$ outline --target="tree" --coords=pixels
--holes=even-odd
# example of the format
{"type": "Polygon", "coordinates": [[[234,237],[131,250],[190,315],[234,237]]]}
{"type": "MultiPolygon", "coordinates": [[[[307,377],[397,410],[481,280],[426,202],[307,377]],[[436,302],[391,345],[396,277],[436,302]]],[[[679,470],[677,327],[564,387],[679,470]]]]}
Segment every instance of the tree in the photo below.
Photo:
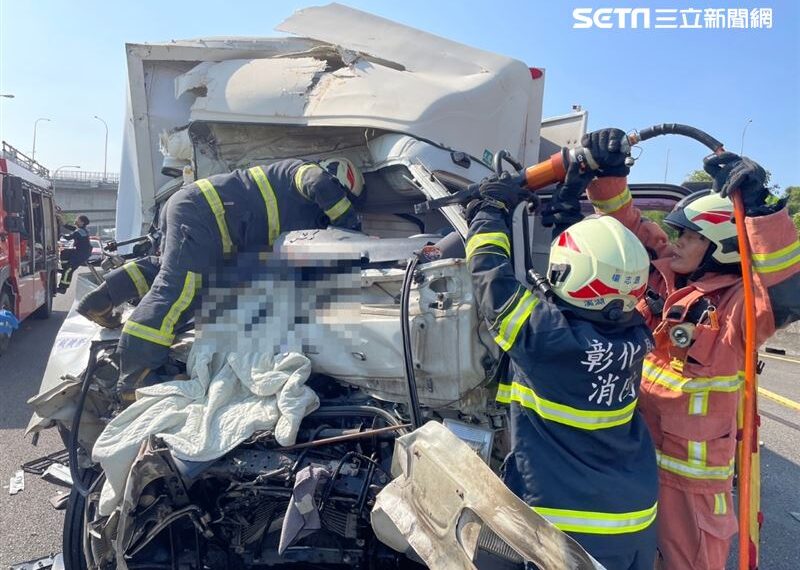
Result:
{"type": "Polygon", "coordinates": [[[784,195],[787,199],[787,205],[789,214],[794,215],[800,212],[800,186],[789,186],[784,191],[784,195]]]}
{"type": "Polygon", "coordinates": [[[686,181],[695,182],[713,182],[712,177],[708,173],[701,169],[698,169],[691,172],[687,175],[686,181]]]}
{"type": "Polygon", "coordinates": [[[787,204],[788,212],[792,217],[794,224],[800,233],[800,186],[789,186],[784,191],[784,195],[787,199],[787,204]]]}
{"type": "Polygon", "coordinates": [[[664,223],[664,219],[668,213],[668,212],[661,210],[644,210],[641,214],[656,223],[665,231],[670,239],[676,239],[678,235],[677,231],[672,227],[664,223]]]}
{"type": "MultiPolygon", "coordinates": [[[[693,182],[713,182],[713,178],[706,172],[702,169],[698,169],[690,172],[687,176],[686,181],[693,182]]],[[[771,178],[771,172],[767,170],[766,175],[765,185],[769,187],[769,185],[771,178]]]]}

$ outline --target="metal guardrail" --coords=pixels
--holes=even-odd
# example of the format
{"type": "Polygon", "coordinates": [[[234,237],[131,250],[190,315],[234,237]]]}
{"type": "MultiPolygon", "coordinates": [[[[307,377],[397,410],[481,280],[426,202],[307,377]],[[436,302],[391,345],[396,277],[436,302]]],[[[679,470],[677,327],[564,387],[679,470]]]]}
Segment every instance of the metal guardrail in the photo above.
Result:
{"type": "Polygon", "coordinates": [[[26,155],[5,141],[2,141],[2,157],[11,160],[26,169],[35,174],[45,178],[49,178],[49,170],[41,164],[26,155]]]}
{"type": "Polygon", "coordinates": [[[120,176],[119,173],[114,173],[110,172],[106,173],[93,171],[73,170],[64,170],[57,173],[53,180],[59,180],[85,182],[101,182],[118,184],[120,176]]]}

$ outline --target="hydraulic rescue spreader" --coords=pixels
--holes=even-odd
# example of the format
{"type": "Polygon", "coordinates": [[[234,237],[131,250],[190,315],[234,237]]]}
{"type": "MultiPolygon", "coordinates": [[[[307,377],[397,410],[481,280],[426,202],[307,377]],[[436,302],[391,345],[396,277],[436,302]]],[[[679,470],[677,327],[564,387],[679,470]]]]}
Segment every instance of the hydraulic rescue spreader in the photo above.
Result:
{"type": "MultiPolygon", "coordinates": [[[[731,195],[733,203],[744,290],[745,312],[745,379],[741,413],[741,437],[738,474],[739,498],[739,570],[752,570],[758,566],[759,507],[759,465],[756,411],[757,384],[756,371],[757,360],[755,299],[751,263],[750,247],[745,230],[744,208],[740,193],[737,188],[731,195]]],[[[565,147],[545,161],[524,169],[506,150],[500,151],[494,155],[493,167],[496,176],[505,182],[535,191],[563,181],[571,164],[576,161],[582,170],[598,170],[598,165],[587,148],[582,147],[570,148],[565,147]],[[516,175],[504,170],[503,161],[515,169],[516,175]]],[[[672,123],[665,123],[630,133],[624,141],[622,151],[627,155],[626,164],[632,165],[634,160],[630,155],[631,148],[640,142],[662,135],[672,134],[686,136],[699,142],[718,155],[724,152],[723,143],[695,127],[672,123]]],[[[414,210],[419,213],[455,204],[465,204],[479,196],[480,182],[445,197],[428,201],[417,205],[414,210]]]]}

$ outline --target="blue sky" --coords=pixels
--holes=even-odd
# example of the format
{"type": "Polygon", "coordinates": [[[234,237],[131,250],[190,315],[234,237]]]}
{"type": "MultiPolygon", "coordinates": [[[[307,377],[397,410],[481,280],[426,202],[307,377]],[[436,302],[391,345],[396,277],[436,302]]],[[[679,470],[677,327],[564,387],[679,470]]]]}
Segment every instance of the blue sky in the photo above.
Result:
{"type": "MultiPolygon", "coordinates": [[[[657,3],[605,0],[572,2],[552,0],[503,1],[441,0],[368,1],[350,0],[344,3],[451,39],[518,58],[531,66],[546,67],[544,116],[564,114],[576,103],[589,110],[589,129],[615,125],[627,130],[664,122],[680,122],[704,128],[737,153],[749,118],[743,153],[762,163],[781,187],[800,184],[800,3],[793,0],[733,0],[707,1],[661,0],[657,3]],[[572,29],[574,7],[718,8],[768,7],[773,9],[773,28],[757,30],[572,29]]],[[[298,8],[314,4],[310,1],[159,1],[113,2],[40,0],[36,1],[0,0],[0,93],[14,93],[15,99],[0,98],[0,137],[25,151],[31,151],[34,121],[41,116],[52,120],[38,124],[36,158],[52,169],[65,165],[80,165],[83,170],[102,170],[104,126],[92,116],[101,116],[109,125],[108,171],[119,170],[126,83],[124,44],[208,36],[277,36],[274,27],[298,8]]],[[[633,181],[664,181],[666,156],[669,149],[668,182],[680,182],[688,172],[700,166],[705,150],[694,142],[667,137],[642,144],[642,153],[631,176],[633,181]]]]}

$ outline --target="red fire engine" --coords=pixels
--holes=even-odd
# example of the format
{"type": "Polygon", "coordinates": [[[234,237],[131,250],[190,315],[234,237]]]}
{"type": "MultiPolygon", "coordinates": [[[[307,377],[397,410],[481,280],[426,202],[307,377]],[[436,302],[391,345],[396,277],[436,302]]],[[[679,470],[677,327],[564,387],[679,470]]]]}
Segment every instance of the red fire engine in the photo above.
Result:
{"type": "MultiPolygon", "coordinates": [[[[0,179],[2,186],[0,197],[0,309],[10,310],[20,322],[27,317],[46,318],[51,314],[53,296],[55,292],[58,267],[58,233],[59,229],[48,170],[7,143],[3,142],[0,157],[0,179]]],[[[0,334],[0,355],[7,350],[11,339],[11,334],[0,334]]]]}

